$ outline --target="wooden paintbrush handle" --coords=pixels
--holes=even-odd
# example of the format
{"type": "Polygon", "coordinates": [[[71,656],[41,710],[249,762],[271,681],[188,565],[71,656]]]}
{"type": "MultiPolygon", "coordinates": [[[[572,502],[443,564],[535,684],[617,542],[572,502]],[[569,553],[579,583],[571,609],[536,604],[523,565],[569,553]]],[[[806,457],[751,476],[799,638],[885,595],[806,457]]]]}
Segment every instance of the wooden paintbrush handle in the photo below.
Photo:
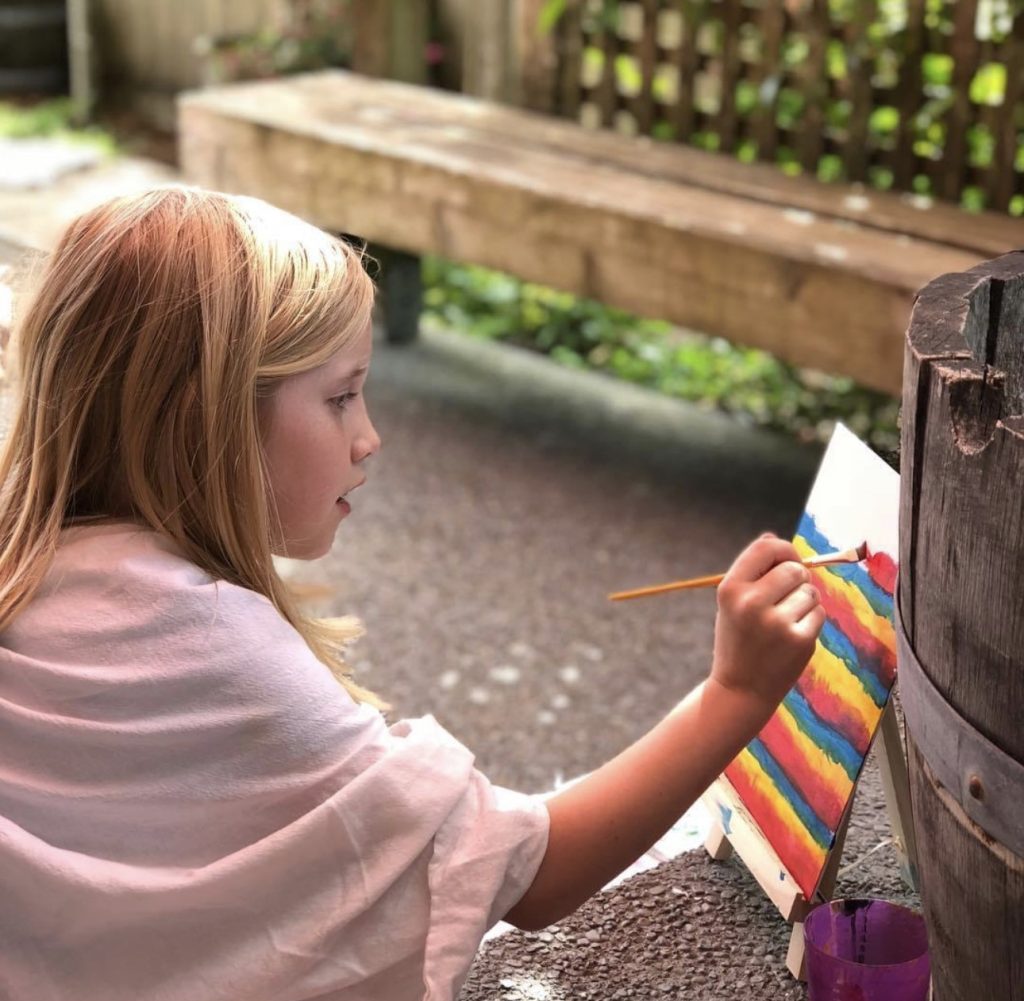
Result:
{"type": "MultiPolygon", "coordinates": [[[[721,573],[712,575],[609,594],[609,600],[617,601],[656,595],[673,591],[718,586],[727,574],[721,573]]],[[[836,553],[818,555],[801,561],[804,566],[810,568],[841,563],[854,563],[864,558],[865,548],[863,545],[857,548],[836,553]]]]}

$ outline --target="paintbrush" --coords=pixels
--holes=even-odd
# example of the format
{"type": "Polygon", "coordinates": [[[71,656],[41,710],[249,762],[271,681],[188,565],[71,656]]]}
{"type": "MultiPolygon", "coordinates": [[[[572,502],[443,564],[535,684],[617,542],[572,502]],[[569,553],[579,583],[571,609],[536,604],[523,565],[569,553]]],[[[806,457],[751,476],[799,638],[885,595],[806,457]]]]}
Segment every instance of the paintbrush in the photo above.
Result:
{"type": "MultiPolygon", "coordinates": [[[[721,583],[726,574],[720,573],[712,575],[631,590],[613,593],[608,596],[610,600],[617,601],[649,596],[679,590],[713,587],[721,583]]],[[[868,544],[864,542],[858,546],[841,552],[817,555],[801,561],[803,566],[811,568],[821,566],[844,563],[856,563],[868,558],[868,544]]]]}

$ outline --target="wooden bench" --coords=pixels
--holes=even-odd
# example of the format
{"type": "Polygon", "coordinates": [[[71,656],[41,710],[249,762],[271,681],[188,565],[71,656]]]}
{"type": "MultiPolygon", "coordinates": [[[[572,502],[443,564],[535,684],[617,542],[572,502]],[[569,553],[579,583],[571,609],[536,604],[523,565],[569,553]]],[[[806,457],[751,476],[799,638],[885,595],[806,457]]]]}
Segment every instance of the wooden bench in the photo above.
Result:
{"type": "Polygon", "coordinates": [[[332,70],[295,77],[233,85],[183,95],[179,100],[180,164],[189,183],[262,197],[328,230],[355,235],[398,253],[385,255],[393,270],[382,284],[393,339],[406,339],[415,333],[417,255],[434,254],[494,268],[622,308],[770,351],[792,363],[846,376],[897,395],[901,388],[904,335],[915,293],[939,274],[964,271],[983,260],[1024,245],[1024,222],[996,213],[974,216],[942,203],[924,209],[914,199],[788,177],[766,164],[743,164],[726,156],[601,131],[476,99],[332,70]]]}

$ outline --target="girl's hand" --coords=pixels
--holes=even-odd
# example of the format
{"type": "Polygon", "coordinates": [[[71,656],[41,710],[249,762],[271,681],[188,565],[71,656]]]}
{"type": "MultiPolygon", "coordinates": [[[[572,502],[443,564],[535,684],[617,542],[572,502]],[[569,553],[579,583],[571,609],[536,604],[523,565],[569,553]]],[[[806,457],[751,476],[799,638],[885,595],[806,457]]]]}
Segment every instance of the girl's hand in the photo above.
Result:
{"type": "Polygon", "coordinates": [[[725,688],[754,695],[766,705],[776,706],[797,680],[810,659],[825,619],[816,588],[812,585],[810,571],[801,565],[799,555],[792,544],[767,533],[747,547],[735,561],[718,589],[718,612],[715,631],[715,646],[711,678],[725,688]]]}

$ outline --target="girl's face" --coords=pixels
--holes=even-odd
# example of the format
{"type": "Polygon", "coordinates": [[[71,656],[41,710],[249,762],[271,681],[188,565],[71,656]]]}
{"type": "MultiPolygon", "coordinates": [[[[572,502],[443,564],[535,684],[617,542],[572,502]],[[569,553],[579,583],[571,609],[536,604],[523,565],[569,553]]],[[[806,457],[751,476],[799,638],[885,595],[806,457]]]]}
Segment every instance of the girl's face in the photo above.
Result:
{"type": "Polygon", "coordinates": [[[263,442],[272,490],[284,536],[283,548],[275,548],[275,555],[306,560],[319,558],[330,551],[339,523],[351,512],[348,499],[341,499],[366,481],[362,463],[379,450],[381,442],[369,418],[363,391],[372,356],[372,326],[368,321],[361,335],[318,368],[283,379],[262,406],[263,442]]]}

